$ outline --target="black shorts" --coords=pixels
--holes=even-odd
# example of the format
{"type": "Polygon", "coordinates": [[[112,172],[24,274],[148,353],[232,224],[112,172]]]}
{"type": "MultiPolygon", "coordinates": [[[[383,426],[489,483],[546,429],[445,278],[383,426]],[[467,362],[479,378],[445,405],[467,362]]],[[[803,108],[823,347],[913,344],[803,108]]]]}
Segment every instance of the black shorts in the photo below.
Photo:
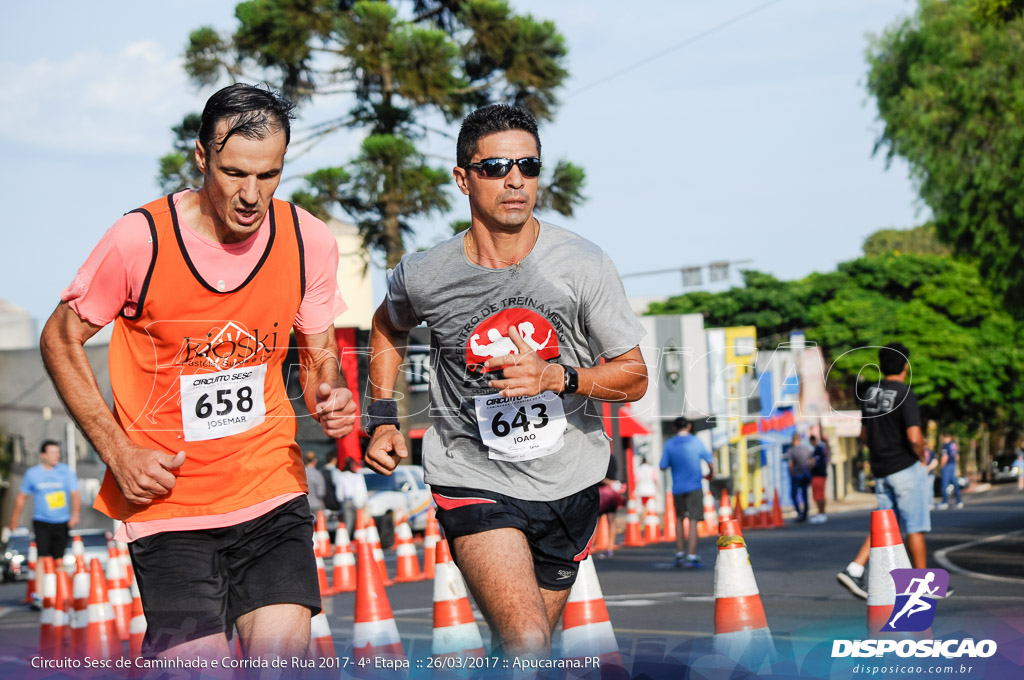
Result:
{"type": "Polygon", "coordinates": [[[315,559],[312,546],[313,523],[306,496],[300,496],[262,516],[235,526],[213,529],[166,532],[145,537],[128,544],[147,620],[147,629],[142,649],[144,656],[150,657],[180,644],[214,634],[225,633],[230,639],[235,619],[255,609],[274,604],[296,604],[308,607],[314,614],[320,611],[321,603],[315,559]]]}
{"type": "Polygon", "coordinates": [[[38,557],[51,556],[56,561],[61,561],[68,544],[69,534],[69,523],[52,523],[33,520],[33,526],[34,538],[37,548],[38,557]]]}
{"type": "Polygon", "coordinates": [[[438,506],[437,517],[449,542],[455,562],[459,561],[451,539],[500,528],[516,528],[525,535],[531,550],[538,585],[546,590],[559,591],[571,588],[576,579],[579,562],[587,557],[597,524],[599,503],[598,484],[556,501],[526,501],[485,490],[432,486],[433,497],[438,506]]]}
{"type": "Polygon", "coordinates": [[[681,494],[673,494],[674,503],[677,517],[681,519],[687,516],[693,521],[700,521],[704,519],[703,506],[703,492],[701,488],[681,494]]]}

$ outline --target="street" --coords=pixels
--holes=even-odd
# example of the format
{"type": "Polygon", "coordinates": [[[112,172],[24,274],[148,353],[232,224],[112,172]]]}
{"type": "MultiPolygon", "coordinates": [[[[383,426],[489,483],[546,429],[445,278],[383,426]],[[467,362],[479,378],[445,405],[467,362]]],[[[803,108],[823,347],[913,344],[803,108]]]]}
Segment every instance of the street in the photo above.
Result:
{"type": "MultiPolygon", "coordinates": [[[[869,527],[869,510],[832,514],[826,524],[790,524],[780,529],[748,531],[745,537],[767,619],[780,654],[792,661],[789,671],[849,678],[855,659],[831,659],[832,640],[870,638],[865,629],[866,603],[850,594],[834,577],[854,556],[869,527]]],[[[997,657],[1009,656],[1019,666],[1024,650],[1021,633],[1024,627],[1024,497],[1012,484],[965,496],[965,509],[932,512],[933,531],[928,537],[929,567],[947,568],[955,595],[939,602],[932,630],[935,638],[994,639],[1000,646],[997,657]]],[[[635,678],[643,671],[660,678],[679,664],[664,656],[712,635],[714,624],[714,566],[716,549],[712,539],[702,539],[699,550],[707,566],[693,571],[673,568],[674,546],[658,544],[641,548],[620,548],[613,557],[594,561],[623,659],[635,678]]],[[[38,641],[39,614],[18,603],[26,592],[24,583],[0,586],[0,677],[30,658],[38,641]]],[[[414,659],[429,656],[432,616],[432,583],[420,582],[389,586],[387,592],[408,656],[414,659]]],[[[354,593],[329,597],[325,604],[338,656],[345,655],[353,621],[354,593]]],[[[486,644],[488,637],[487,625],[476,615],[486,644]]],[[[387,551],[390,573],[394,574],[394,551],[387,551]]]]}

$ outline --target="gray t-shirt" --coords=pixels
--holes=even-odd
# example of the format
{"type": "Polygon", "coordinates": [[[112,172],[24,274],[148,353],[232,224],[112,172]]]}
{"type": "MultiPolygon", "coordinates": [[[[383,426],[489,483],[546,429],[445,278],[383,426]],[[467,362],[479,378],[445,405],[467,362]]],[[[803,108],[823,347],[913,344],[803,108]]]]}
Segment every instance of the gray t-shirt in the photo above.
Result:
{"type": "Polygon", "coordinates": [[[465,256],[463,233],[426,251],[405,256],[390,277],[386,302],[393,325],[405,331],[425,322],[430,331],[432,378],[429,388],[432,424],[423,439],[424,480],[433,485],[490,490],[523,500],[548,501],[566,497],[601,481],[607,469],[609,444],[602,425],[600,403],[578,395],[568,395],[561,401],[568,425],[561,450],[546,456],[524,461],[491,460],[477,423],[474,396],[497,394],[487,383],[494,375],[484,373],[482,364],[488,357],[509,354],[508,328],[514,324],[542,359],[579,367],[593,367],[601,357],[617,357],[636,347],[646,332],[629,306],[620,278],[611,260],[598,246],[565,229],[541,222],[537,243],[517,268],[489,269],[473,263],[465,256]]]}
{"type": "Polygon", "coordinates": [[[813,463],[813,451],[808,445],[802,444],[793,445],[789,448],[787,454],[793,463],[792,474],[797,476],[810,474],[813,463]]]}

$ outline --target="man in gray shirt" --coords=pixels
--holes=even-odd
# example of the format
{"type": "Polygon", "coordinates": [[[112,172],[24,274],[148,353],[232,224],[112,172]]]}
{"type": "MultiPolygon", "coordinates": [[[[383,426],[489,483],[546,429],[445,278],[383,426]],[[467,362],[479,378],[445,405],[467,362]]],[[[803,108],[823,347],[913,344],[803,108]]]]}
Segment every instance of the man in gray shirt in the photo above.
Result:
{"type": "Polygon", "coordinates": [[[365,458],[370,467],[387,475],[408,452],[398,426],[393,390],[409,330],[424,321],[430,329],[433,372],[430,393],[433,426],[422,439],[425,479],[431,486],[454,557],[503,651],[511,655],[548,655],[551,632],[558,621],[596,526],[600,483],[608,467],[608,443],[602,428],[600,401],[636,401],[647,391],[646,370],[638,344],[645,333],[629,306],[615,267],[600,248],[572,232],[539,221],[533,214],[541,163],[536,121],[527,112],[504,104],[479,108],[463,121],[457,145],[456,185],[470,199],[471,229],[427,251],[406,256],[391,276],[386,300],[375,313],[371,338],[371,397],[366,430],[372,436],[365,458]]]}
{"type": "Polygon", "coordinates": [[[305,455],[305,471],[307,480],[308,492],[308,500],[311,513],[315,517],[318,512],[324,510],[324,496],[326,492],[326,485],[322,473],[317,467],[318,459],[316,454],[312,451],[307,451],[305,455]]]}
{"type": "Polygon", "coordinates": [[[798,512],[797,522],[803,522],[807,520],[809,503],[808,490],[811,480],[811,470],[813,463],[813,449],[802,443],[801,435],[795,432],[792,439],[792,444],[787,453],[788,459],[788,466],[791,478],[791,496],[794,507],[798,512]]]}

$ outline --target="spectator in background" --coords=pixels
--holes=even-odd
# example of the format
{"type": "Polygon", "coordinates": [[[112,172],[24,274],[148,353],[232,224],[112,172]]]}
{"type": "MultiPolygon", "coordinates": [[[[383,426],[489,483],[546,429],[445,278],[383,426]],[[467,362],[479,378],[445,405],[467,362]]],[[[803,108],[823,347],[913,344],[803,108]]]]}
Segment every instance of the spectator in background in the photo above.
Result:
{"type": "Polygon", "coordinates": [[[657,470],[649,462],[645,455],[640,457],[640,464],[637,469],[634,493],[640,498],[642,510],[646,510],[647,502],[652,499],[656,499],[660,491],[660,484],[657,470]]]}
{"type": "Polygon", "coordinates": [[[357,510],[364,507],[368,497],[368,493],[364,477],[357,471],[355,460],[351,458],[346,458],[343,470],[338,476],[340,483],[336,488],[341,502],[343,518],[351,536],[354,535],[357,510]]]}
{"type": "Polygon", "coordinates": [[[341,499],[338,491],[340,470],[337,469],[337,454],[332,451],[327,454],[326,462],[324,466],[320,471],[322,475],[325,487],[324,498],[324,509],[337,513],[341,511],[341,499]]]}
{"type": "MultiPolygon", "coordinates": [[[[614,455],[609,455],[609,462],[605,477],[599,484],[599,514],[607,514],[612,537],[612,543],[614,543],[616,528],[615,519],[618,508],[625,504],[623,484],[618,478],[618,465],[614,455]]],[[[602,553],[594,553],[598,557],[609,557],[613,556],[613,550],[609,548],[602,553]]]]}
{"type": "Polygon", "coordinates": [[[807,521],[809,509],[808,488],[811,482],[811,474],[813,451],[809,446],[801,443],[802,439],[800,433],[794,433],[791,446],[788,451],[788,467],[791,478],[791,497],[793,505],[798,514],[796,521],[801,522],[807,521]]]}
{"type": "Polygon", "coordinates": [[[23,478],[15,503],[9,527],[12,532],[17,527],[20,514],[29,495],[33,496],[33,531],[39,557],[50,556],[57,560],[62,559],[68,543],[69,529],[80,521],[80,497],[77,478],[67,465],[61,462],[61,450],[58,441],[47,440],[42,443],[40,451],[40,463],[27,469],[23,478]]]}
{"type": "Polygon", "coordinates": [[[961,492],[957,478],[959,455],[959,449],[958,445],[949,434],[945,434],[943,438],[942,453],[940,466],[942,503],[937,508],[943,510],[949,508],[949,486],[953,485],[956,501],[956,507],[960,510],[963,506],[961,492]]]}
{"type": "Polygon", "coordinates": [[[678,434],[665,442],[659,467],[663,470],[671,468],[673,493],[677,517],[677,551],[675,566],[693,568],[702,566],[702,561],[697,553],[698,535],[696,528],[698,522],[704,519],[703,510],[703,484],[704,472],[700,461],[705,461],[708,466],[708,477],[713,473],[713,460],[711,454],[703,443],[692,434],[692,423],[684,417],[678,417],[674,422],[678,434]],[[684,516],[689,518],[691,528],[687,542],[688,551],[684,560],[683,547],[684,536],[683,523],[684,516]]]}
{"type": "Polygon", "coordinates": [[[316,514],[324,509],[324,497],[326,490],[323,476],[320,470],[317,469],[318,459],[316,453],[312,451],[307,451],[305,455],[305,471],[308,489],[308,500],[312,516],[316,517],[316,514]]]}
{"type": "Polygon", "coordinates": [[[817,514],[809,519],[811,523],[823,523],[827,522],[826,505],[826,485],[830,460],[830,453],[827,441],[823,439],[819,442],[816,436],[812,435],[809,440],[812,447],[811,488],[813,498],[817,507],[817,514]]]}

